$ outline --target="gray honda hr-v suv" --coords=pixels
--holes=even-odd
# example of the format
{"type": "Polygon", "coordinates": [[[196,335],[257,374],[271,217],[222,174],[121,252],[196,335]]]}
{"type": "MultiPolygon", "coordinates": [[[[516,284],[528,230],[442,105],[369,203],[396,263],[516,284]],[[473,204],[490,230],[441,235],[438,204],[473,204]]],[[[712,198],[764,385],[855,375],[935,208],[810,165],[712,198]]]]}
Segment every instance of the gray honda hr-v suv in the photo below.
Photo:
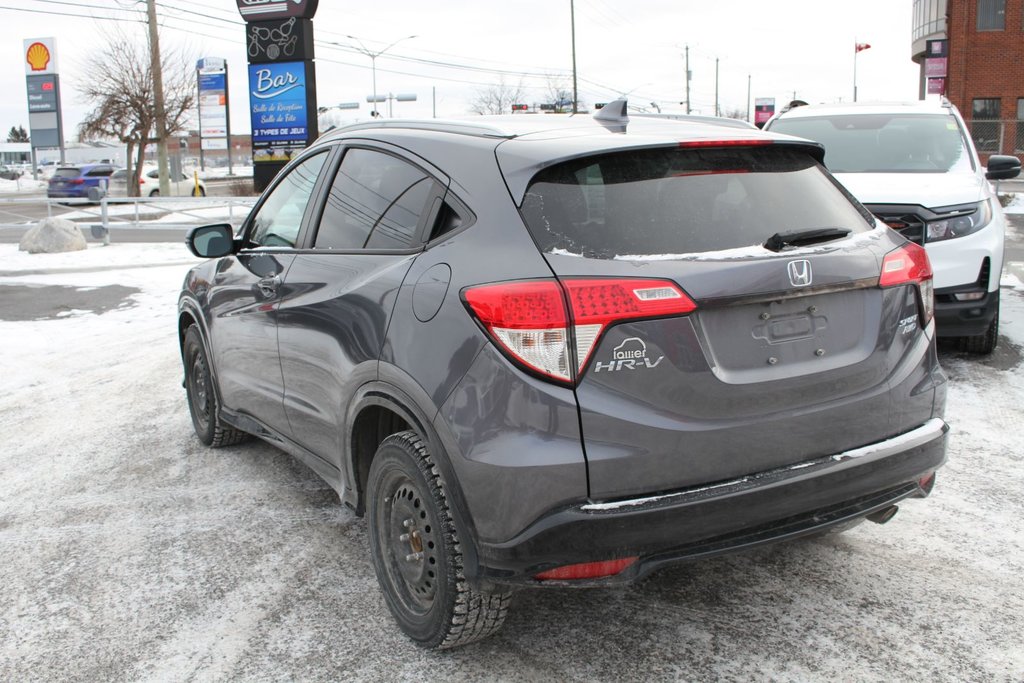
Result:
{"type": "Polygon", "coordinates": [[[621,100],[590,116],[524,116],[451,122],[384,120],[333,131],[292,160],[264,193],[236,235],[227,224],[196,228],[186,240],[193,253],[210,259],[187,274],[180,297],[178,324],[188,403],[199,440],[217,448],[255,435],[288,451],[323,477],[367,523],[372,558],[386,603],[403,631],[421,646],[450,647],[482,638],[501,627],[513,590],[525,587],[624,584],[671,563],[845,527],[860,520],[888,521],[902,499],[927,496],[946,454],[945,377],[936,359],[931,268],[924,250],[873,219],[822,167],[823,149],[808,141],[702,121],[630,119],[621,100]]]}

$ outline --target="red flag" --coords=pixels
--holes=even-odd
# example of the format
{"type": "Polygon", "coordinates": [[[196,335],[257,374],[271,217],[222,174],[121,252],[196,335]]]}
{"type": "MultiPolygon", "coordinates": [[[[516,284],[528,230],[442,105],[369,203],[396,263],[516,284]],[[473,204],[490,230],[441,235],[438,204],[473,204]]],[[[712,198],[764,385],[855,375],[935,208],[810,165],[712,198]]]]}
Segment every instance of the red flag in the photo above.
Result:
{"type": "Polygon", "coordinates": [[[855,53],[858,53],[863,50],[869,49],[872,45],[865,43],[855,43],[855,53]]]}

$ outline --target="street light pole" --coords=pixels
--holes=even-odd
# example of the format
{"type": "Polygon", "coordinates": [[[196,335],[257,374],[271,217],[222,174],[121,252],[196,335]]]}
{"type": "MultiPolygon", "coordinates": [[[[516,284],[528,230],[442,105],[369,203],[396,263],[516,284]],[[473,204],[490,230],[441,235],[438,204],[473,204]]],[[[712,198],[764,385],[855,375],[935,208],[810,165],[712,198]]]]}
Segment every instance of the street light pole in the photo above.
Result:
{"type": "Polygon", "coordinates": [[[572,113],[577,115],[578,111],[577,73],[576,64],[575,31],[574,10],[574,0],[570,0],[571,28],[572,58],[573,84],[573,98],[572,113]]]}
{"type": "Polygon", "coordinates": [[[410,35],[396,40],[381,50],[373,51],[367,48],[360,39],[352,35],[347,35],[348,38],[357,42],[360,46],[357,50],[370,57],[371,61],[374,113],[377,113],[375,107],[377,103],[377,95],[375,71],[375,59],[385,53],[400,42],[417,37],[417,35],[410,35]]]}

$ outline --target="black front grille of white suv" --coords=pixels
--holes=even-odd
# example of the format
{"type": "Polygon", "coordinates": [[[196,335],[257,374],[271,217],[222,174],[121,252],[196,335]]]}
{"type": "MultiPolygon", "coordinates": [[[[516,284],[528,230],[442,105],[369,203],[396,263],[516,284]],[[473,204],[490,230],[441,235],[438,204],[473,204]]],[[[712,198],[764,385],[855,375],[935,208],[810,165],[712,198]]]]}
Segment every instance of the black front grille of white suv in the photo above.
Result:
{"type": "Polygon", "coordinates": [[[875,210],[872,206],[867,206],[870,211],[891,228],[898,232],[907,239],[920,245],[924,245],[925,237],[925,219],[908,206],[906,212],[899,207],[886,206],[884,210],[875,210]]]}

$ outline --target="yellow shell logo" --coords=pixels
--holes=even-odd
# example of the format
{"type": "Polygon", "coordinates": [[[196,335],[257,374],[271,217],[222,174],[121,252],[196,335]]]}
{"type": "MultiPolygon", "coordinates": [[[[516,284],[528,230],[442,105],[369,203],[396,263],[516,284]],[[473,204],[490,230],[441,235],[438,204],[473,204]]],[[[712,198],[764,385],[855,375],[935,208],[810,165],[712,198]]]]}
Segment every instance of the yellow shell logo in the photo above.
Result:
{"type": "Polygon", "coordinates": [[[26,60],[33,71],[42,71],[46,69],[51,57],[49,50],[43,43],[36,42],[29,46],[26,55],[26,60]]]}

